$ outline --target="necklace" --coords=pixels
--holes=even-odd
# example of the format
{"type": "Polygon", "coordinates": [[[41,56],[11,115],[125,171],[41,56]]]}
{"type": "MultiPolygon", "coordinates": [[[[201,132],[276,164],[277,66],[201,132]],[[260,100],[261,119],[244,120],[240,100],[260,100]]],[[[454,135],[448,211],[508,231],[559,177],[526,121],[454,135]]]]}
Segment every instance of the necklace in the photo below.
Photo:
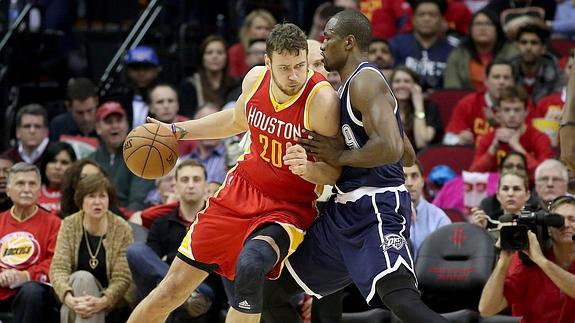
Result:
{"type": "Polygon", "coordinates": [[[90,243],[86,229],[83,227],[84,234],[88,251],[90,257],[89,264],[92,269],[94,269],[98,266],[99,262],[97,258],[98,255],[101,248],[102,242],[104,236],[102,235],[99,240],[96,250],[95,254],[93,254],[91,248],[90,243]]]}

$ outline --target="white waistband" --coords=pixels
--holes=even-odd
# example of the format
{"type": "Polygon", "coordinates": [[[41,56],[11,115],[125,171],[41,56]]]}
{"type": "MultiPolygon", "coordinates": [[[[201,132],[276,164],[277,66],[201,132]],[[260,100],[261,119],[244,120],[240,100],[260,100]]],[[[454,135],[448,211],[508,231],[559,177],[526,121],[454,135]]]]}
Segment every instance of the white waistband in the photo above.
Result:
{"type": "Polygon", "coordinates": [[[372,196],[379,193],[390,192],[406,192],[408,191],[404,184],[396,187],[361,187],[349,192],[345,193],[341,192],[336,186],[338,193],[335,198],[335,202],[338,203],[344,204],[348,202],[354,202],[364,196],[372,196]]]}

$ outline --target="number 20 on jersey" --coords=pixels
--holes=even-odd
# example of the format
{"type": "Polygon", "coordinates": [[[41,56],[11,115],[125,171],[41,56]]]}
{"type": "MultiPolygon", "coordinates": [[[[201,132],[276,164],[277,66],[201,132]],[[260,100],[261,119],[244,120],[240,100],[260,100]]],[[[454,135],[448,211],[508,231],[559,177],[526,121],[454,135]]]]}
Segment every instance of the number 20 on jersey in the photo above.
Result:
{"type": "Polygon", "coordinates": [[[260,154],[261,158],[279,169],[283,166],[283,162],[282,158],[283,154],[283,147],[282,143],[274,139],[270,139],[267,135],[261,134],[259,136],[259,141],[262,145],[263,150],[260,154]]]}

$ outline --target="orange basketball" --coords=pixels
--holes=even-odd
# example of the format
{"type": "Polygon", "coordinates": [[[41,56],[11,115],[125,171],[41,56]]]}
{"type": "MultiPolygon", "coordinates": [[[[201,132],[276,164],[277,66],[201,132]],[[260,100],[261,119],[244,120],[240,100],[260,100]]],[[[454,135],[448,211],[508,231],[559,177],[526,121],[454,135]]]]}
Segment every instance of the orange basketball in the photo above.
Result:
{"type": "Polygon", "coordinates": [[[169,173],[175,165],[178,158],[178,142],[170,130],[158,124],[152,123],[147,123],[133,129],[128,135],[124,142],[123,149],[123,156],[126,164],[132,173],[140,177],[147,179],[157,179],[169,173]]]}

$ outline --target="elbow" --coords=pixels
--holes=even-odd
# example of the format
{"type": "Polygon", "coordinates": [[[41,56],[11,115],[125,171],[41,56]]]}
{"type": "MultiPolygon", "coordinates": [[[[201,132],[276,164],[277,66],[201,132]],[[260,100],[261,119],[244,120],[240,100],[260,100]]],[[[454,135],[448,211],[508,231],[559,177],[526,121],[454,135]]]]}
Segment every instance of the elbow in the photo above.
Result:
{"type": "Polygon", "coordinates": [[[478,309],[479,311],[479,312],[482,317],[489,317],[494,315],[497,314],[497,313],[487,308],[481,306],[481,303],[478,309]]]}
{"type": "Polygon", "coordinates": [[[402,140],[397,141],[399,142],[391,143],[385,146],[387,147],[383,147],[382,151],[386,152],[383,157],[387,160],[384,161],[387,163],[395,163],[400,161],[403,156],[404,152],[404,145],[402,140]]]}

